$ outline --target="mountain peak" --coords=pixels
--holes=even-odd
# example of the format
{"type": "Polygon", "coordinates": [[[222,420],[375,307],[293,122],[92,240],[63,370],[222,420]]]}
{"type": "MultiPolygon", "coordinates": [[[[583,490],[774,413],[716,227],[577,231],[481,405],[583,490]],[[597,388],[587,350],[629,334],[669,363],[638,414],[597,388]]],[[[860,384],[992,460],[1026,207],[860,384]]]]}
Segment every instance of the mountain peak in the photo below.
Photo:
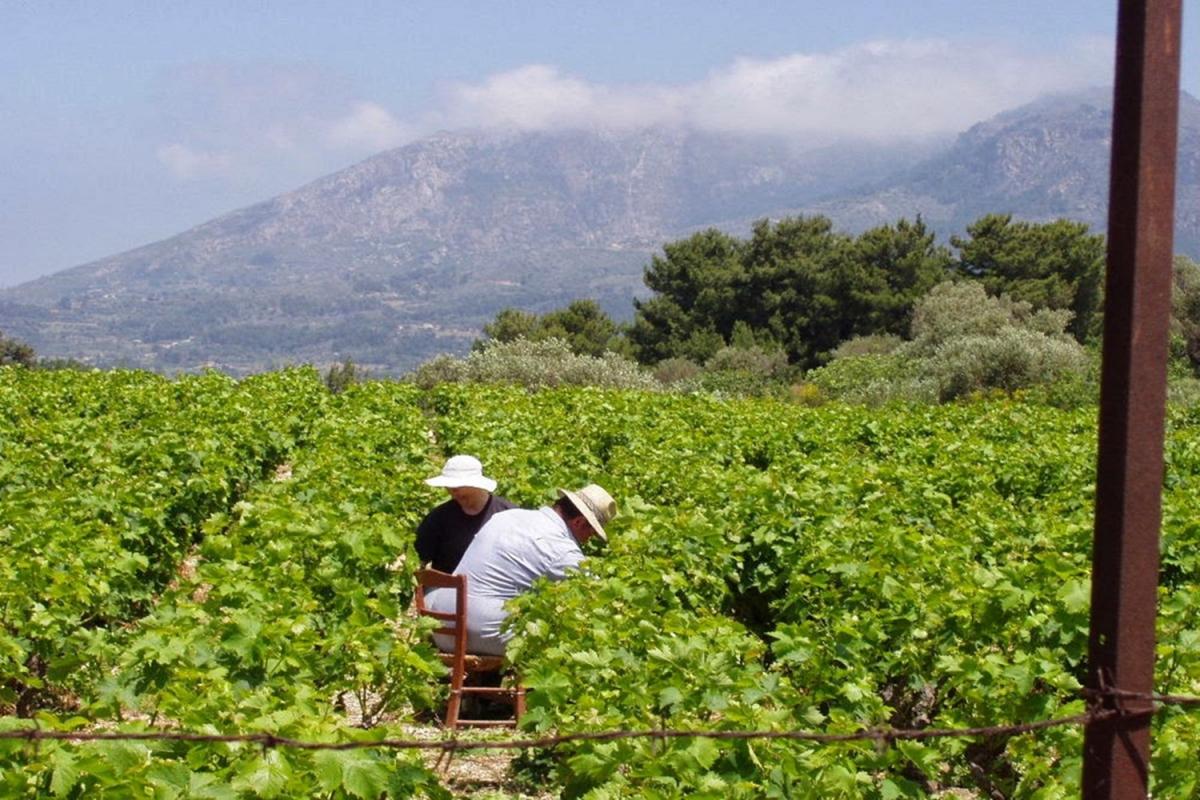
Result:
{"type": "MultiPolygon", "coordinates": [[[[1035,222],[1069,217],[1102,231],[1106,214],[1112,99],[1100,90],[1042,99],[978,124],[943,145],[886,145],[863,142],[820,148],[781,138],[709,133],[666,127],[629,131],[447,131],[383,153],[262,203],[231,212],[171,238],[2,291],[7,333],[28,342],[46,357],[72,357],[172,371],[214,366],[238,375],[299,361],[323,364],[348,358],[383,375],[401,373],[440,352],[462,353],[496,312],[507,305],[542,312],[587,296],[619,319],[630,317],[644,268],[664,244],[709,226],[743,236],[755,219],[822,213],[851,234],[919,215],[944,239],[987,213],[1010,213],[1035,222]]],[[[1200,256],[1200,103],[1182,96],[1177,251],[1200,256]]]]}

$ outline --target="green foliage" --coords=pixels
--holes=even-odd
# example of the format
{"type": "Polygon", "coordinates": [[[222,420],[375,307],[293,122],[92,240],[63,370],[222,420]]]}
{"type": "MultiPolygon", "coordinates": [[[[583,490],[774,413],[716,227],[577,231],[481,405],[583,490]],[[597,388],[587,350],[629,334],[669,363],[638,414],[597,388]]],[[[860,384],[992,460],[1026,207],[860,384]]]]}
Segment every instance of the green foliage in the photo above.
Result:
{"type": "Polygon", "coordinates": [[[715,229],[707,229],[686,239],[664,245],[664,256],[654,256],[644,275],[645,285],[656,294],[648,299],[634,301],[635,319],[627,334],[637,359],[644,364],[653,364],[672,357],[685,358],[701,364],[726,343],[724,338],[739,318],[738,308],[744,294],[740,284],[744,281],[742,261],[746,244],[715,229]]]}
{"type": "Polygon", "coordinates": [[[827,362],[838,346],[857,337],[906,335],[917,303],[953,272],[980,282],[991,296],[1006,296],[1034,311],[1062,311],[1062,323],[1078,343],[1089,341],[1099,333],[1104,256],[1103,237],[1089,234],[1085,225],[1062,220],[1046,224],[1013,222],[1010,214],[985,216],[967,228],[967,235],[950,239],[959,252],[957,261],[919,217],[875,228],[855,237],[835,233],[825,217],[801,217],[755,223],[750,240],[740,240],[710,229],[664,247],[664,255],[653,259],[644,277],[653,297],[635,301],[635,319],[627,333],[634,356],[647,365],[676,357],[702,364],[734,341],[737,330],[747,333],[761,346],[779,345],[791,363],[808,370],[827,362]]]}
{"type": "Polygon", "coordinates": [[[934,380],[938,388],[938,398],[944,401],[991,389],[1014,391],[1038,385],[1048,385],[1066,375],[1083,373],[1088,367],[1087,351],[1062,332],[1070,312],[1045,309],[1034,311],[1029,303],[987,296],[978,283],[940,284],[915,308],[912,326],[912,340],[899,349],[902,354],[921,363],[921,374],[934,380]]]}
{"type": "Polygon", "coordinates": [[[1177,377],[1200,375],[1200,265],[1184,256],[1176,256],[1173,262],[1171,340],[1171,366],[1175,372],[1182,373],[1177,377]]]}
{"type": "Polygon", "coordinates": [[[607,352],[616,349],[617,325],[600,307],[594,300],[575,300],[565,309],[550,312],[542,316],[540,323],[540,335],[545,338],[557,338],[567,342],[573,352],[579,355],[602,356],[607,352]]]}
{"type": "Polygon", "coordinates": [[[331,364],[325,376],[324,382],[327,388],[335,394],[344,391],[351,386],[369,379],[371,373],[355,363],[350,358],[344,362],[331,364]]]}
{"type": "MultiPolygon", "coordinates": [[[[0,600],[0,730],[260,732],[331,744],[413,738],[404,724],[439,700],[442,674],[423,625],[404,613],[411,589],[411,531],[438,495],[421,481],[444,452],[476,452],[515,502],[532,507],[553,499],[555,488],[595,481],[611,491],[622,509],[577,575],[513,602],[511,655],[532,691],[523,735],[648,731],[857,733],[868,729],[978,727],[1045,720],[1080,712],[1086,657],[1096,434],[1094,408],[1066,410],[995,397],[962,404],[808,408],[770,400],[600,389],[445,384],[428,391],[404,383],[366,382],[331,395],[314,369],[293,370],[238,382],[216,375],[168,379],[135,372],[48,372],[0,369],[0,600]],[[362,707],[362,720],[349,720],[341,704],[362,707]]],[[[1082,730],[1064,725],[1029,734],[825,744],[788,738],[624,738],[573,742],[522,760],[541,790],[567,797],[873,798],[1078,796],[1082,730]]],[[[207,797],[449,797],[448,791],[413,751],[386,747],[325,751],[193,741],[0,741],[0,789],[6,796],[207,797]]],[[[1155,690],[1167,694],[1200,694],[1200,409],[1177,405],[1168,418],[1155,690]]],[[[1168,706],[1152,720],[1154,796],[1189,796],[1195,785],[1196,716],[1168,706]]]]}
{"type": "MultiPolygon", "coordinates": [[[[599,357],[610,351],[620,351],[623,346],[618,337],[618,326],[594,300],[574,300],[566,308],[550,312],[540,317],[534,314],[510,308],[501,309],[493,322],[484,324],[483,330],[491,342],[512,343],[520,339],[535,341],[557,339],[565,342],[576,355],[599,357]]],[[[487,347],[488,340],[476,340],[472,349],[479,352],[487,347]]]]}
{"type": "MultiPolygon", "coordinates": [[[[379,384],[352,387],[332,400],[315,371],[307,368],[238,381],[214,374],[170,380],[144,373],[0,371],[0,391],[6,402],[0,429],[4,491],[0,491],[0,533],[6,544],[0,649],[0,707],[54,731],[101,723],[134,732],[169,725],[208,733],[264,731],[318,742],[362,738],[333,712],[333,700],[343,693],[359,698],[367,725],[387,711],[432,705],[441,669],[419,629],[395,624],[408,593],[402,555],[421,510],[414,502],[399,508],[389,478],[414,487],[428,470],[426,433],[413,388],[379,384]]],[[[310,796],[316,786],[333,797],[445,795],[416,757],[369,750],[315,754],[201,743],[116,744],[89,743],[0,748],[0,785],[17,795],[310,796]]]]}
{"type": "Polygon", "coordinates": [[[646,272],[646,283],[656,296],[635,302],[636,316],[628,334],[635,356],[645,364],[676,357],[703,363],[728,344],[746,350],[751,342],[765,348],[780,347],[791,363],[810,367],[822,362],[839,343],[853,336],[904,332],[913,303],[947,274],[952,261],[948,250],[934,243],[935,236],[920,219],[875,228],[855,238],[835,233],[824,216],[756,222],[750,239],[743,242],[710,229],[664,247],[664,257],[655,257],[646,272]]]}
{"type": "Polygon", "coordinates": [[[0,330],[0,367],[7,366],[18,366],[33,367],[36,363],[36,354],[34,349],[29,345],[14,339],[7,337],[0,330]]]}
{"type": "MultiPolygon", "coordinates": [[[[527,724],[535,733],[660,728],[721,731],[760,728],[844,733],[874,726],[959,726],[1039,719],[1076,712],[1086,639],[1094,411],[1065,412],[1007,402],[889,410],[883,414],[842,407],[802,409],[769,402],[603,392],[469,395],[448,388],[436,405],[456,425],[439,430],[439,439],[499,457],[497,469],[537,498],[559,483],[590,475],[612,490],[621,506],[605,551],[587,562],[587,579],[551,586],[520,600],[512,649],[533,690],[527,724]],[[531,447],[513,447],[527,429],[531,447]]],[[[567,796],[721,796],[919,797],[950,789],[1014,796],[1062,796],[1077,790],[1080,731],[1067,727],[1036,736],[973,742],[942,740],[891,749],[784,742],[697,741],[580,743],[557,749],[553,772],[567,796]]]]}
{"type": "Polygon", "coordinates": [[[655,377],[660,383],[667,384],[689,383],[700,375],[702,368],[692,361],[681,358],[668,358],[655,365],[653,372],[655,377]]]}
{"type": "Polygon", "coordinates": [[[510,384],[532,389],[560,386],[589,386],[632,389],[653,389],[659,387],[654,378],[629,359],[609,351],[600,356],[578,355],[563,340],[551,338],[542,340],[519,339],[512,342],[488,342],[462,359],[444,356],[422,365],[410,378],[418,386],[429,388],[445,383],[510,384]]]}
{"type": "Polygon", "coordinates": [[[886,225],[864,232],[855,240],[849,266],[850,274],[844,279],[845,289],[853,313],[865,318],[855,330],[856,335],[898,336],[906,334],[913,305],[936,285],[944,280],[953,266],[950,250],[935,243],[936,234],[926,227],[919,215],[914,223],[902,218],[894,225],[886,225]]]}
{"type": "Polygon", "coordinates": [[[707,361],[702,372],[692,380],[699,390],[717,393],[721,395],[742,397],[755,396],[785,396],[793,372],[788,365],[786,355],[780,350],[769,351],[759,346],[751,344],[747,346],[733,346],[721,348],[707,361]]]}
{"type": "Polygon", "coordinates": [[[940,401],[951,400],[990,390],[1013,392],[1033,386],[1051,385],[1063,375],[1079,375],[1086,367],[1086,354],[1074,343],[1053,339],[1032,331],[1010,328],[990,337],[962,337],[952,341],[926,362],[925,369],[937,382],[940,401]]]}
{"type": "Polygon", "coordinates": [[[773,351],[769,352],[758,346],[749,347],[725,347],[718,351],[705,365],[707,371],[737,371],[768,376],[780,375],[786,372],[788,367],[786,357],[781,351],[773,351]]]}
{"type": "Polygon", "coordinates": [[[0,578],[6,586],[21,588],[0,607],[6,631],[22,630],[0,653],[0,668],[4,681],[0,702],[12,702],[19,714],[30,715],[44,705],[58,707],[85,682],[102,673],[108,646],[96,650],[98,641],[119,642],[176,575],[176,567],[201,537],[206,519],[239,501],[252,483],[271,471],[303,436],[319,402],[312,392],[322,387],[311,371],[288,372],[238,383],[214,373],[173,382],[144,372],[0,371],[4,411],[0,423],[0,516],[8,560],[0,578]]]}
{"type": "MultiPolygon", "coordinates": [[[[512,308],[505,308],[498,312],[493,322],[483,324],[483,333],[491,340],[499,342],[511,342],[524,338],[531,338],[537,329],[539,320],[536,314],[512,308]]],[[[481,349],[486,342],[477,339],[472,349],[481,349]]]]}
{"type": "Polygon", "coordinates": [[[822,217],[780,219],[774,226],[764,219],[756,223],[744,255],[745,291],[738,299],[742,305],[739,310],[753,329],[763,331],[783,346],[791,362],[806,366],[817,363],[824,354],[854,332],[856,314],[843,302],[845,261],[850,239],[833,231],[831,220],[822,217]]]}
{"type": "Polygon", "coordinates": [[[937,385],[931,378],[921,378],[919,367],[903,354],[894,352],[839,356],[829,363],[806,374],[805,380],[820,389],[824,397],[849,403],[877,406],[896,401],[929,403],[937,401],[937,385]]]}
{"type": "Polygon", "coordinates": [[[887,348],[882,341],[843,345],[833,363],[809,373],[806,378],[829,396],[851,402],[878,405],[892,400],[919,401],[949,401],[989,391],[1012,392],[1040,388],[1046,401],[1057,405],[1095,402],[1098,395],[1094,358],[1063,331],[1071,312],[1047,309],[1034,311],[1029,303],[1014,301],[1006,297],[989,297],[979,282],[941,283],[914,307],[910,341],[895,344],[890,352],[871,352],[887,348]]]}
{"type": "Polygon", "coordinates": [[[961,274],[981,281],[991,296],[1006,295],[1017,301],[1028,302],[1033,309],[1061,309],[1071,312],[1069,332],[1081,344],[1099,335],[1105,256],[1104,236],[1089,234],[1087,225],[1062,219],[1051,223],[1013,222],[1011,214],[990,214],[968,226],[966,237],[951,236],[951,243],[960,251],[956,269],[961,274]]]}
{"type": "Polygon", "coordinates": [[[36,363],[36,368],[44,370],[90,370],[95,368],[76,359],[48,358],[39,358],[36,363]]]}

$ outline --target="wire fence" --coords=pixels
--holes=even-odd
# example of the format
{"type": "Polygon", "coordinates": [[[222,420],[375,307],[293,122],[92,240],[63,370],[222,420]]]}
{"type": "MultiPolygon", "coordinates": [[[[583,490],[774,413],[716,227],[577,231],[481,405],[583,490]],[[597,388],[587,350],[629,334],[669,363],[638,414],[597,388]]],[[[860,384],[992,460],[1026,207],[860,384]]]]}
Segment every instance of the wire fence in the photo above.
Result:
{"type": "Polygon", "coordinates": [[[32,727],[0,732],[0,740],[22,739],[32,743],[47,740],[62,740],[72,742],[99,741],[172,741],[203,743],[246,743],[268,748],[289,748],[307,750],[350,750],[374,748],[401,750],[425,749],[452,752],[488,749],[548,749],[577,742],[605,742],[633,739],[663,740],[689,738],[704,738],[718,740],[793,740],[820,743],[836,743],[870,741],[883,748],[901,740],[1014,736],[1067,725],[1084,725],[1118,716],[1149,716],[1168,706],[1187,708],[1200,706],[1200,697],[1139,693],[1116,690],[1084,690],[1083,695],[1089,702],[1088,710],[1079,714],[1025,723],[969,728],[933,728],[913,729],[869,728],[853,732],[838,734],[804,731],[656,730],[622,730],[573,733],[533,738],[498,740],[461,739],[450,730],[450,737],[435,740],[403,739],[364,740],[344,742],[308,742],[263,732],[242,734],[205,734],[180,731],[85,732],[43,730],[34,720],[32,727]],[[1146,705],[1139,708],[1126,708],[1132,700],[1146,705]],[[1102,708],[1099,704],[1110,700],[1114,707],[1102,708]]]}

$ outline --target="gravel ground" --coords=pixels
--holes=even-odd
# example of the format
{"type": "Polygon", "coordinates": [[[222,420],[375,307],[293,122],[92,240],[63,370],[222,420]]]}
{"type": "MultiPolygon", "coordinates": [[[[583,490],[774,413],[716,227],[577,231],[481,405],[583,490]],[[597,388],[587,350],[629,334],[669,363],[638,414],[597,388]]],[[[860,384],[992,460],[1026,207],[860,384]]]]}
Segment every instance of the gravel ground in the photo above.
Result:
{"type": "MultiPolygon", "coordinates": [[[[510,768],[512,762],[522,751],[515,749],[499,749],[495,750],[473,749],[449,753],[433,748],[421,751],[428,766],[441,774],[444,785],[458,798],[486,798],[490,800],[550,800],[556,796],[551,790],[529,793],[528,787],[518,787],[510,768]]],[[[464,741],[504,741],[521,737],[517,729],[508,727],[482,728],[459,727],[458,738],[464,741]]],[[[425,724],[413,723],[399,725],[404,738],[417,741],[436,741],[447,737],[449,733],[437,720],[425,724]]],[[[346,715],[348,724],[359,726],[362,722],[362,711],[358,700],[353,694],[345,693],[337,701],[346,715]]]]}
{"type": "MultiPolygon", "coordinates": [[[[491,798],[495,800],[550,800],[556,796],[551,790],[530,793],[517,787],[510,772],[510,765],[520,751],[508,749],[500,750],[470,750],[447,754],[432,749],[423,752],[427,764],[441,773],[444,783],[456,798],[491,798]]],[[[417,740],[438,739],[445,735],[445,731],[436,725],[424,726],[405,726],[406,734],[417,740]]],[[[485,733],[460,732],[460,738],[473,740],[508,739],[516,734],[515,729],[492,729],[485,733]]]]}

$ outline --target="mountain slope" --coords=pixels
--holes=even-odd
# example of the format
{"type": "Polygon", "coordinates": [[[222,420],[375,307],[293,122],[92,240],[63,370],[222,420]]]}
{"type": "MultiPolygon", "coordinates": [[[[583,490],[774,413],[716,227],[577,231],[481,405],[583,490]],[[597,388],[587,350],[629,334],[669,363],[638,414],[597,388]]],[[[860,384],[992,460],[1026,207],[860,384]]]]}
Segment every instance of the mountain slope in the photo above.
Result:
{"type": "MultiPolygon", "coordinates": [[[[919,214],[945,238],[987,212],[1006,211],[1031,221],[1067,217],[1104,229],[1111,103],[1100,93],[1048,99],[983,122],[938,149],[859,144],[807,149],[795,142],[658,129],[633,132],[502,133],[478,131],[448,132],[387,152],[289,193],[218,218],[172,238],[0,292],[4,332],[30,343],[44,356],[85,358],[101,365],[124,364],[168,371],[216,367],[238,375],[291,363],[352,359],[382,374],[399,374],[440,352],[464,352],[486,321],[505,305],[543,312],[582,297],[596,298],[616,318],[629,318],[644,268],[665,243],[712,225],[743,236],[754,219],[820,212],[851,233],[919,214]]],[[[1200,104],[1184,95],[1180,167],[1180,251],[1200,243],[1200,104]]]]}
{"type": "MultiPolygon", "coordinates": [[[[1100,90],[1064,96],[1054,96],[999,115],[964,132],[947,151],[917,165],[898,178],[855,193],[808,206],[805,212],[826,214],[846,230],[857,231],[919,214],[944,237],[963,232],[966,226],[987,213],[1012,213],[1016,218],[1043,223],[1063,218],[1084,222],[1099,233],[1107,227],[1109,158],[1111,150],[1112,93],[1100,90]]],[[[1200,259],[1200,100],[1181,94],[1175,251],[1200,259]]]]}
{"type": "Polygon", "coordinates": [[[299,361],[324,362],[349,357],[385,373],[402,372],[442,351],[462,352],[497,311],[507,305],[545,311],[584,296],[598,299],[614,317],[629,317],[645,264],[663,243],[722,218],[761,213],[859,183],[888,164],[914,163],[921,151],[846,147],[835,154],[798,150],[779,140],[706,135],[675,130],[650,130],[627,134],[573,132],[552,134],[446,133],[388,152],[269,201],[221,217],[175,237],[5,291],[6,331],[35,345],[39,353],[170,370],[214,366],[237,374],[299,361]]]}

